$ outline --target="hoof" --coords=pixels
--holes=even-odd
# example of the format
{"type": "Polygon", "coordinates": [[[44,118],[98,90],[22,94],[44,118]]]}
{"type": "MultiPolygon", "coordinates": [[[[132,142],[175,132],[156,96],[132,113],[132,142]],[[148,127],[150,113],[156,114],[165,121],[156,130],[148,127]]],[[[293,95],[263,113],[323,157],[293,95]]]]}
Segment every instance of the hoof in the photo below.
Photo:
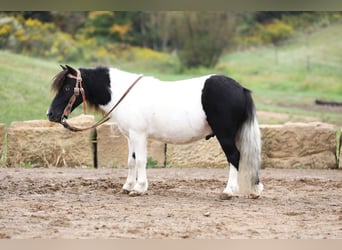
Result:
{"type": "Polygon", "coordinates": [[[248,198],[253,199],[258,199],[260,196],[264,188],[263,184],[260,182],[259,184],[255,185],[255,186],[251,192],[248,196],[248,198]]]}
{"type": "Polygon", "coordinates": [[[147,192],[140,192],[136,191],[132,190],[134,191],[129,192],[129,196],[131,197],[135,197],[140,196],[147,195],[147,192]]]}
{"type": "Polygon", "coordinates": [[[222,200],[229,200],[233,198],[234,196],[230,194],[226,193],[222,193],[221,195],[220,193],[219,199],[222,200]]]}
{"type": "Polygon", "coordinates": [[[261,195],[253,194],[249,194],[248,198],[253,199],[258,199],[260,196],[261,195]]]}
{"type": "Polygon", "coordinates": [[[130,191],[125,189],[121,189],[118,193],[119,194],[124,194],[127,195],[125,194],[130,194],[130,191]]]}

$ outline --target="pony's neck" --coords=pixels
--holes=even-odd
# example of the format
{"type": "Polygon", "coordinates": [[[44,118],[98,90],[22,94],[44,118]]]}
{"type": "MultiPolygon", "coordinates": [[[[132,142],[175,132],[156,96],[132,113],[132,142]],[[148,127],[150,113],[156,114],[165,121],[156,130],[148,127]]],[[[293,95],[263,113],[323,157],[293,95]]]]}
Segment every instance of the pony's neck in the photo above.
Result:
{"type": "Polygon", "coordinates": [[[81,75],[83,80],[83,85],[85,92],[86,98],[88,103],[96,108],[100,105],[104,105],[108,104],[111,100],[110,79],[109,73],[109,69],[105,67],[98,67],[96,68],[80,68],[81,75]]]}
{"type": "Polygon", "coordinates": [[[141,74],[132,73],[120,70],[121,69],[114,68],[110,68],[111,83],[111,87],[117,89],[121,89],[121,88],[125,89],[126,88],[134,82],[140,75],[141,74]]]}
{"type": "Polygon", "coordinates": [[[111,68],[109,69],[110,83],[110,88],[112,92],[112,102],[116,102],[118,100],[124,95],[127,90],[137,79],[141,77],[142,74],[139,74],[127,72],[116,68],[111,68]]]}

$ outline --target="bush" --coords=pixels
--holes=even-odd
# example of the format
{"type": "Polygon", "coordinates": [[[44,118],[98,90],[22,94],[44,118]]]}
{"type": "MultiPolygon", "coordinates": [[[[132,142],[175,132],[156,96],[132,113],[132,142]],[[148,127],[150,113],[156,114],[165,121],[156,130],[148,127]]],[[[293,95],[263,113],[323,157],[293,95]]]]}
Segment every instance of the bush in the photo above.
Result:
{"type": "MultiPolygon", "coordinates": [[[[148,48],[135,47],[125,43],[102,42],[88,36],[89,28],[79,30],[73,37],[71,34],[60,31],[53,23],[44,23],[37,19],[26,19],[20,17],[0,17],[0,48],[9,50],[14,52],[31,56],[54,59],[59,62],[85,62],[107,64],[119,61],[128,61],[139,60],[157,63],[164,63],[168,61],[169,57],[167,54],[161,53],[148,48]]],[[[123,36],[128,27],[120,26],[114,26],[115,31],[123,36]]],[[[101,16],[105,15],[102,12],[101,16]]]]}
{"type": "Polygon", "coordinates": [[[131,21],[124,18],[120,18],[120,12],[102,11],[93,11],[89,12],[87,21],[86,21],[84,26],[81,31],[83,33],[88,37],[94,37],[99,43],[104,44],[112,42],[118,42],[127,43],[131,42],[132,38],[130,34],[132,27],[131,21]]]}
{"type": "Polygon", "coordinates": [[[61,32],[51,23],[44,23],[36,19],[21,20],[20,18],[8,17],[0,18],[0,45],[2,49],[7,49],[17,53],[19,53],[31,56],[54,58],[60,61],[70,58],[74,52],[73,52],[76,43],[70,34],[61,32]]]}
{"type": "Polygon", "coordinates": [[[269,23],[263,26],[259,25],[260,35],[265,43],[271,43],[275,45],[276,45],[280,42],[289,38],[293,32],[293,30],[292,26],[288,25],[281,21],[277,19],[273,20],[269,23]]]}
{"type": "Polygon", "coordinates": [[[231,13],[221,12],[189,12],[185,13],[180,13],[175,19],[173,37],[179,49],[178,56],[184,68],[192,68],[201,66],[208,67],[212,67],[216,65],[222,53],[231,43],[235,27],[235,15],[231,13]]]}
{"type": "Polygon", "coordinates": [[[11,41],[13,36],[13,32],[20,27],[18,21],[13,18],[9,17],[1,17],[0,15],[0,49],[5,49],[9,46],[11,46],[11,41]]]}

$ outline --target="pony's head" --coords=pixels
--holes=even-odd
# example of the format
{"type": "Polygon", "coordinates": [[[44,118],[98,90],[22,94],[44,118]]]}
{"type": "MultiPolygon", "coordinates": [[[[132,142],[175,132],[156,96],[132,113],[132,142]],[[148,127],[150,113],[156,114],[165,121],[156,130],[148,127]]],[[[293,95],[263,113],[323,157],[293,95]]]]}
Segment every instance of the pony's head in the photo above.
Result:
{"type": "Polygon", "coordinates": [[[79,71],[74,69],[67,65],[61,66],[63,70],[55,76],[52,85],[52,89],[56,94],[47,112],[48,119],[53,122],[62,123],[64,119],[67,119],[67,117],[77,106],[81,104],[83,100],[81,94],[77,93],[77,91],[83,91],[78,84],[82,81],[80,77],[79,71]]]}

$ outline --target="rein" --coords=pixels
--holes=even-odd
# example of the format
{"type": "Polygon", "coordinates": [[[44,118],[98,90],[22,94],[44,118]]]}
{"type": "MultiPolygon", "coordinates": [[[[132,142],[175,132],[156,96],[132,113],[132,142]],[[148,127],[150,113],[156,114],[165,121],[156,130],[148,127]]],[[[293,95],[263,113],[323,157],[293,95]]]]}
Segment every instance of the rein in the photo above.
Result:
{"type": "Polygon", "coordinates": [[[110,115],[117,107],[123,100],[131,90],[136,84],[143,76],[144,75],[140,75],[129,87],[121,97],[111,109],[97,122],[91,126],[83,128],[75,127],[67,123],[67,117],[71,112],[72,107],[76,100],[77,96],[81,93],[83,101],[83,104],[84,114],[86,114],[86,100],[84,90],[82,86],[82,79],[81,74],[79,70],[75,70],[77,71],[77,76],[71,75],[73,74],[69,74],[66,76],[71,78],[76,79],[76,84],[74,89],[74,93],[71,97],[69,101],[67,106],[65,107],[61,120],[61,124],[66,128],[73,132],[76,132],[83,131],[95,128],[104,123],[110,119],[110,115]]]}

